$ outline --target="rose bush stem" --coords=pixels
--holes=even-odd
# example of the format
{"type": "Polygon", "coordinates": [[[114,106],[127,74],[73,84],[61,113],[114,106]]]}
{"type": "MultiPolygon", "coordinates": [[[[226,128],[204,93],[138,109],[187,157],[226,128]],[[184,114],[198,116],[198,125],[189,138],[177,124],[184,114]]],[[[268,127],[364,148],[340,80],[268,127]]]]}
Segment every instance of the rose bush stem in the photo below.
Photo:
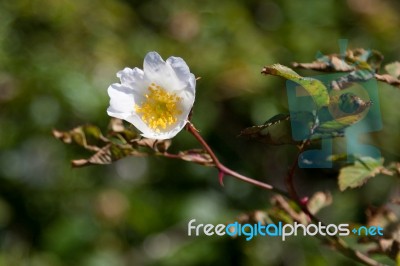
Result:
{"type": "Polygon", "coordinates": [[[217,157],[213,151],[207,143],[191,123],[188,122],[187,129],[196,139],[203,147],[210,156],[219,172],[219,179],[222,186],[223,184],[223,176],[228,175],[234,177],[244,182],[254,185],[258,187],[266,190],[270,190],[283,195],[287,197],[289,195],[284,191],[279,189],[271,185],[251,178],[238,173],[222,164],[217,157]]]}
{"type": "MultiPolygon", "coordinates": [[[[295,201],[295,202],[308,217],[312,221],[317,224],[319,223],[324,224],[316,216],[312,214],[308,208],[307,203],[302,201],[299,195],[296,190],[294,183],[294,177],[296,170],[298,166],[299,158],[301,154],[310,143],[309,141],[305,141],[300,147],[299,151],[290,169],[288,174],[285,179],[285,183],[289,193],[291,199],[295,201]]],[[[352,249],[344,240],[337,236],[326,236],[320,238],[327,240],[333,246],[341,253],[345,256],[350,258],[354,260],[369,266],[382,266],[382,264],[369,257],[363,253],[359,251],[352,249]]]]}
{"type": "MultiPolygon", "coordinates": [[[[223,176],[228,175],[234,177],[242,181],[256,186],[263,189],[273,191],[295,201],[296,204],[309,216],[310,220],[316,223],[321,221],[311,213],[304,202],[302,202],[294,186],[294,175],[297,168],[299,156],[308,144],[308,142],[303,143],[297,156],[285,180],[286,185],[289,193],[286,192],[271,185],[251,178],[238,173],[222,164],[211,148],[199,133],[195,127],[189,122],[187,125],[187,129],[203,147],[205,151],[209,154],[219,172],[219,179],[222,186],[223,184],[223,176]]],[[[341,253],[345,256],[369,266],[381,266],[384,265],[374,260],[361,252],[353,249],[347,245],[347,243],[337,236],[325,237],[325,239],[341,253]]]]}
{"type": "Polygon", "coordinates": [[[297,192],[295,188],[294,181],[294,177],[296,169],[297,169],[299,158],[301,154],[309,143],[309,141],[304,141],[302,145],[301,145],[298,153],[285,179],[285,184],[286,186],[291,199],[295,201],[306,215],[308,216],[310,220],[312,220],[316,222],[320,222],[319,221],[309,210],[307,206],[307,202],[303,202],[297,192]]]}

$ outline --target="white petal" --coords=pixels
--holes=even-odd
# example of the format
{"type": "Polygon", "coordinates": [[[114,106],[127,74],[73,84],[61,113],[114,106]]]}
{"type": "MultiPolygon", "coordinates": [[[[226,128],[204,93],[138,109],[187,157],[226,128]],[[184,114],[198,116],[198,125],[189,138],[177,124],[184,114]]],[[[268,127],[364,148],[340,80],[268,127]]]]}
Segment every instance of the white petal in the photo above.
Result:
{"type": "Polygon", "coordinates": [[[149,52],[146,56],[144,60],[144,78],[148,83],[148,85],[153,82],[163,87],[166,91],[170,92],[170,91],[182,88],[182,85],[176,75],[170,64],[167,64],[161,57],[158,53],[154,52],[149,52]]]}
{"type": "Polygon", "coordinates": [[[177,96],[181,98],[180,105],[181,110],[183,110],[183,114],[188,114],[192,108],[195,100],[195,95],[194,88],[193,88],[190,86],[188,86],[185,90],[177,91],[177,96]]]}
{"type": "Polygon", "coordinates": [[[180,82],[185,83],[187,83],[188,82],[190,78],[190,73],[191,75],[189,68],[186,63],[182,58],[178,57],[172,57],[169,57],[166,62],[171,66],[180,82]]]}
{"type": "Polygon", "coordinates": [[[115,117],[123,119],[131,123],[141,132],[144,137],[155,139],[168,139],[172,138],[182,130],[186,124],[189,113],[193,105],[195,98],[195,92],[196,80],[194,75],[190,72],[189,68],[183,59],[178,57],[169,57],[166,63],[157,52],[149,52],[144,59],[144,71],[137,68],[132,69],[126,68],[116,74],[121,79],[121,84],[112,84],[108,89],[108,93],[110,97],[110,105],[107,111],[109,115],[115,117]],[[179,104],[182,111],[178,118],[178,122],[169,127],[163,132],[157,132],[149,127],[135,112],[135,104],[141,104],[145,99],[145,94],[148,93],[147,88],[153,82],[161,86],[168,92],[173,93],[182,98],[179,104]]]}
{"type": "Polygon", "coordinates": [[[145,75],[151,79],[160,77],[160,75],[165,78],[166,76],[170,76],[171,74],[171,70],[170,66],[166,64],[166,63],[157,52],[150,52],[145,56],[144,60],[144,64],[143,67],[145,75]]]}
{"type": "MultiPolygon", "coordinates": [[[[185,120],[181,120],[175,128],[166,134],[167,135],[167,139],[172,138],[178,134],[185,126],[187,122],[187,119],[184,119],[185,120]]],[[[187,118],[187,116],[185,117],[187,118]]]]}
{"type": "Polygon", "coordinates": [[[141,134],[143,137],[153,139],[157,139],[162,140],[169,139],[173,138],[176,134],[175,135],[169,134],[162,134],[154,132],[149,132],[151,133],[145,133],[141,134]]]}
{"type": "Polygon", "coordinates": [[[152,134],[153,130],[152,130],[141,120],[137,114],[131,114],[131,115],[125,118],[124,119],[133,125],[140,131],[144,134],[141,135],[145,134],[147,135],[152,134]]]}
{"type": "Polygon", "coordinates": [[[121,82],[121,84],[131,87],[134,87],[138,85],[142,85],[142,84],[144,80],[144,73],[141,69],[137,68],[132,69],[130,68],[124,68],[124,69],[120,71],[117,73],[117,77],[120,78],[121,82]]]}
{"type": "Polygon", "coordinates": [[[131,88],[116,83],[111,85],[108,88],[108,93],[110,97],[110,107],[112,111],[112,112],[125,113],[130,113],[133,111],[135,103],[133,94],[131,88]]]}
{"type": "Polygon", "coordinates": [[[159,133],[151,129],[135,114],[125,118],[124,119],[132,124],[140,131],[141,131],[141,135],[146,138],[155,139],[169,139],[175,136],[180,130],[173,129],[175,133],[171,134],[171,130],[170,132],[161,132],[159,133]]]}
{"type": "Polygon", "coordinates": [[[171,130],[166,132],[162,132],[158,133],[153,131],[142,134],[143,137],[155,139],[170,139],[176,136],[183,128],[186,125],[187,121],[185,120],[180,122],[171,130]]]}
{"type": "Polygon", "coordinates": [[[188,88],[193,94],[194,96],[195,94],[196,82],[196,78],[195,78],[194,74],[190,73],[189,84],[189,88],[188,88]]]}
{"type": "Polygon", "coordinates": [[[114,109],[110,106],[109,108],[108,106],[107,113],[109,116],[121,119],[124,119],[130,115],[132,114],[126,113],[121,113],[114,109]]]}
{"type": "Polygon", "coordinates": [[[148,86],[147,82],[144,78],[144,73],[141,69],[137,68],[132,69],[128,68],[125,68],[117,73],[117,77],[119,77],[121,81],[121,84],[128,88],[131,88],[136,103],[143,101],[144,97],[143,97],[147,91],[146,90],[148,86]]]}

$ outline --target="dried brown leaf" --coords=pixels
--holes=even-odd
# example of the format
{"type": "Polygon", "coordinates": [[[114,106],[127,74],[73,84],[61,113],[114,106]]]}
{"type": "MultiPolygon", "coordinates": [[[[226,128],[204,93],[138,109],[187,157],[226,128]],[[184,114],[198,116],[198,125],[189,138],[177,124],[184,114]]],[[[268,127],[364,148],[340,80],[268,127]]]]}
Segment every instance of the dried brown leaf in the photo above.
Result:
{"type": "Polygon", "coordinates": [[[73,160],[71,161],[73,167],[81,167],[89,165],[95,165],[95,164],[99,165],[110,164],[113,162],[128,156],[139,156],[139,157],[148,155],[144,153],[138,151],[128,144],[124,145],[109,143],[96,152],[96,153],[87,159],[83,159],[73,160]]]}
{"type": "Polygon", "coordinates": [[[322,56],[315,61],[311,63],[301,63],[295,62],[291,64],[295,67],[320,71],[335,72],[348,72],[362,69],[366,70],[377,71],[380,67],[381,63],[383,60],[383,56],[380,52],[373,50],[367,50],[360,48],[351,50],[347,50],[345,56],[338,54],[333,54],[322,56]]]}
{"type": "Polygon", "coordinates": [[[123,120],[115,118],[111,118],[110,122],[109,123],[109,129],[112,131],[119,133],[124,131],[125,129],[125,127],[123,123],[123,120]]]}
{"type": "Polygon", "coordinates": [[[386,83],[393,86],[398,87],[400,88],[400,81],[399,79],[392,76],[388,74],[379,75],[381,74],[375,74],[375,78],[378,80],[386,83]]]}
{"type": "Polygon", "coordinates": [[[108,136],[111,137],[116,137],[121,140],[125,143],[131,142],[141,138],[141,137],[135,129],[131,128],[127,128],[124,124],[123,120],[115,118],[112,118],[110,121],[108,128],[109,128],[108,136]]]}
{"type": "Polygon", "coordinates": [[[53,136],[67,144],[74,143],[88,150],[93,151],[97,151],[101,148],[98,147],[102,145],[109,142],[108,138],[104,137],[98,127],[91,125],[84,125],[75,128],[69,131],[63,131],[53,130],[53,136]]]}
{"type": "Polygon", "coordinates": [[[272,222],[268,215],[265,211],[257,210],[251,212],[243,214],[237,217],[237,221],[241,224],[249,223],[253,223],[252,224],[260,222],[262,224],[270,223],[272,222]]]}
{"type": "Polygon", "coordinates": [[[179,157],[183,160],[193,162],[201,165],[208,166],[213,166],[215,165],[211,157],[208,153],[203,150],[199,149],[191,149],[193,150],[182,151],[184,152],[179,152],[179,157]]]}
{"type": "Polygon", "coordinates": [[[157,152],[161,152],[162,153],[167,151],[170,146],[172,142],[171,140],[160,140],[144,138],[140,138],[142,139],[135,140],[134,143],[138,144],[138,145],[143,147],[147,147],[157,152]]]}
{"type": "Polygon", "coordinates": [[[332,200],[332,195],[328,192],[316,192],[307,203],[307,206],[309,210],[312,214],[316,214],[319,210],[332,204],[333,198],[332,200]]]}
{"type": "Polygon", "coordinates": [[[385,206],[382,206],[378,208],[374,207],[369,207],[366,211],[367,221],[367,225],[370,226],[377,226],[386,227],[389,225],[398,221],[398,217],[396,215],[392,210],[385,206]]]}
{"type": "Polygon", "coordinates": [[[354,70],[355,68],[354,67],[347,64],[347,63],[340,59],[336,57],[331,57],[331,62],[318,61],[314,61],[311,63],[302,63],[294,62],[293,61],[292,66],[298,68],[309,69],[319,71],[324,71],[329,72],[333,71],[344,72],[349,72],[354,70]]]}
{"type": "Polygon", "coordinates": [[[139,146],[144,146],[152,149],[156,151],[164,152],[170,145],[170,141],[155,141],[141,138],[136,131],[128,129],[124,126],[123,121],[119,119],[112,119],[109,125],[109,131],[106,138],[102,133],[98,127],[91,125],[86,125],[80,126],[68,131],[63,131],[53,130],[53,136],[67,144],[74,143],[93,153],[91,157],[84,159],[73,160],[71,164],[75,167],[80,167],[95,164],[109,164],[115,161],[128,156],[143,156],[147,155],[147,152],[138,151],[139,146]]]}
{"type": "Polygon", "coordinates": [[[304,212],[297,210],[281,195],[276,195],[271,198],[272,205],[273,204],[274,205],[285,212],[285,214],[290,216],[293,220],[306,225],[308,224],[308,217],[304,212]]]}

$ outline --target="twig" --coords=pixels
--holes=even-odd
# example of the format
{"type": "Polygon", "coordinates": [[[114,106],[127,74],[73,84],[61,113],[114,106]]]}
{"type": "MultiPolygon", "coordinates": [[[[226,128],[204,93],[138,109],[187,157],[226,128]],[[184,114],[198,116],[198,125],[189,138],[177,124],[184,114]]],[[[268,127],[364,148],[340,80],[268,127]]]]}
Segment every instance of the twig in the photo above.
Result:
{"type": "MultiPolygon", "coordinates": [[[[298,166],[299,158],[301,154],[310,143],[308,139],[302,144],[296,157],[285,179],[285,183],[288,190],[290,196],[301,209],[308,217],[312,221],[317,224],[320,223],[323,225],[325,224],[319,220],[319,219],[310,212],[308,208],[307,203],[302,201],[297,192],[294,185],[294,178],[295,172],[298,166]]],[[[319,238],[325,239],[344,255],[354,260],[369,266],[383,266],[385,265],[378,262],[359,251],[352,249],[344,240],[337,236],[320,236],[319,238]]]]}
{"type": "Polygon", "coordinates": [[[303,202],[299,196],[295,188],[294,183],[294,178],[295,172],[297,168],[300,155],[304,151],[305,147],[309,145],[309,140],[305,140],[300,147],[299,151],[285,179],[285,184],[290,195],[292,199],[293,200],[297,203],[304,213],[308,216],[310,220],[313,220],[318,221],[314,216],[309,210],[307,206],[307,202],[303,202]]]}
{"type": "Polygon", "coordinates": [[[221,163],[213,151],[207,143],[191,123],[188,122],[187,129],[196,139],[203,147],[210,156],[219,172],[218,174],[221,185],[223,185],[223,176],[228,175],[234,177],[242,181],[256,186],[263,189],[273,191],[285,196],[288,197],[288,194],[284,191],[272,186],[272,185],[262,182],[240,174],[232,170],[221,163]]]}
{"type": "MultiPolygon", "coordinates": [[[[189,122],[186,128],[196,139],[210,156],[219,172],[218,175],[221,185],[223,185],[223,179],[225,175],[229,175],[247,183],[251,184],[263,189],[273,191],[295,201],[295,202],[309,218],[312,221],[316,223],[322,222],[309,211],[306,203],[302,202],[294,186],[294,175],[297,168],[299,157],[309,143],[309,141],[305,141],[300,148],[300,150],[285,180],[289,194],[271,185],[240,174],[232,170],[221,163],[211,148],[202,137],[194,126],[189,122]]],[[[334,246],[340,252],[344,255],[354,260],[369,266],[384,266],[384,265],[374,260],[361,252],[360,252],[349,247],[345,241],[337,236],[325,236],[324,239],[334,246]]],[[[174,159],[174,156],[170,157],[174,159]]]]}

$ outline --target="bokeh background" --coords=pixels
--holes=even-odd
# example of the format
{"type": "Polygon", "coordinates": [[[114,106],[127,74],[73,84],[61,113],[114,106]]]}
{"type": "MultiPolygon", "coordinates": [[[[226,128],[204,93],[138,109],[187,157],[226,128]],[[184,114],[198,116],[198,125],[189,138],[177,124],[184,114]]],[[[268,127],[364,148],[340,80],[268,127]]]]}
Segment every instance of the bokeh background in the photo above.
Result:
{"type": "MultiPolygon", "coordinates": [[[[272,238],[257,238],[250,241],[225,237],[187,237],[187,222],[194,218],[199,223],[224,223],[234,221],[241,213],[269,207],[272,194],[226,177],[224,189],[219,186],[215,169],[161,158],[128,158],[111,165],[72,169],[69,160],[89,156],[74,146],[66,146],[52,137],[51,129],[65,130],[86,123],[93,123],[106,130],[109,119],[105,111],[108,106],[107,86],[117,81],[115,73],[126,66],[141,67],[145,53],[155,50],[165,58],[174,55],[184,58],[195,75],[199,77],[193,121],[223,161],[240,172],[283,188],[282,180],[294,157],[295,148],[266,146],[236,137],[242,128],[263,122],[275,114],[287,111],[287,101],[283,79],[261,76],[261,67],[269,64],[313,61],[318,50],[326,54],[339,52],[338,39],[349,39],[349,48],[363,47],[380,50],[385,56],[385,64],[400,59],[400,2],[393,0],[302,1],[224,0],[215,1],[55,0],[5,0],[0,2],[0,265],[73,265],[96,266],[147,265],[354,265],[354,263],[310,237],[295,237],[285,242],[272,238]]],[[[320,213],[321,220],[332,223],[365,223],[365,207],[379,206],[399,192],[394,177],[378,177],[361,189],[338,193],[336,171],[299,171],[296,183],[302,195],[310,195],[317,190],[331,190],[335,203],[320,213]]],[[[379,84],[383,129],[368,138],[380,148],[387,162],[399,160],[400,150],[398,101],[400,90],[384,84],[379,84]]],[[[174,138],[172,149],[176,151],[199,146],[186,131],[174,138]]],[[[302,70],[307,75],[317,74],[302,70]]]]}

